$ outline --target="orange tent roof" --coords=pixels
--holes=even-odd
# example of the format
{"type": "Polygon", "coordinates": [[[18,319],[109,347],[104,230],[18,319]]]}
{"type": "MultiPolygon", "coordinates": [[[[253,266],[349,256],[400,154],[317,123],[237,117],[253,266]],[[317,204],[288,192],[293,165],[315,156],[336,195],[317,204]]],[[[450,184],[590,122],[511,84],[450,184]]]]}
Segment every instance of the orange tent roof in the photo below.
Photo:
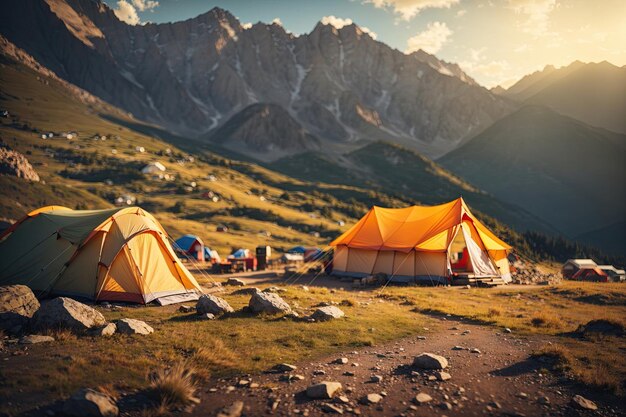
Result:
{"type": "Polygon", "coordinates": [[[465,222],[473,224],[486,250],[510,250],[511,247],[498,238],[472,214],[461,197],[448,203],[435,206],[414,206],[396,209],[384,208],[375,206],[351,228],[332,242],[331,246],[345,245],[354,248],[376,250],[390,250],[408,252],[414,249],[425,251],[445,251],[454,237],[455,227],[465,222]]]}

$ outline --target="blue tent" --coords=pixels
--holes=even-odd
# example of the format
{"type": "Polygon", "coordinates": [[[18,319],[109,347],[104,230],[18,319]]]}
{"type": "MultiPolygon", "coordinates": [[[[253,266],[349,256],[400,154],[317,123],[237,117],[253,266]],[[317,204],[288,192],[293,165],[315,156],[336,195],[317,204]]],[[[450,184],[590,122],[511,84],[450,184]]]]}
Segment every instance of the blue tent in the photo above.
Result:
{"type": "Polygon", "coordinates": [[[306,248],[302,246],[295,246],[287,251],[287,253],[295,253],[304,255],[305,251],[306,253],[306,248]]]}
{"type": "Polygon", "coordinates": [[[204,259],[209,261],[212,257],[211,249],[204,245],[203,241],[197,236],[189,234],[183,236],[175,241],[174,249],[177,250],[188,253],[196,242],[200,243],[202,245],[204,253],[204,259]]]}

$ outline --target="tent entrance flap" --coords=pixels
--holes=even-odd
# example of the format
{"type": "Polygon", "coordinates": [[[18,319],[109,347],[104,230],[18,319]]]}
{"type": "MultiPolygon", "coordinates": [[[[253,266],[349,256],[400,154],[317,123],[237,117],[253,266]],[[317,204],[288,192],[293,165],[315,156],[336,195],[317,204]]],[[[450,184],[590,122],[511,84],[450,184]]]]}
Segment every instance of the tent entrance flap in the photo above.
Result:
{"type": "Polygon", "coordinates": [[[493,264],[486,251],[482,249],[476,241],[472,237],[470,227],[467,223],[463,223],[461,226],[466,243],[470,261],[472,265],[472,269],[475,276],[500,276],[493,264]]]}

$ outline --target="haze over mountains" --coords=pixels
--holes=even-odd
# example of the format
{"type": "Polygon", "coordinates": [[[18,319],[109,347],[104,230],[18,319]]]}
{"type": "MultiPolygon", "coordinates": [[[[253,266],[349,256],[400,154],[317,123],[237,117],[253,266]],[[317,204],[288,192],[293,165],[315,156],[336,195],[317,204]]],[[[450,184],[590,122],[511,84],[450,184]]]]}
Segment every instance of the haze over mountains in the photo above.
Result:
{"type": "MultiPolygon", "coordinates": [[[[407,55],[378,41],[352,23],[339,29],[319,22],[309,34],[293,35],[277,24],[258,23],[247,29],[229,12],[218,8],[183,22],[130,26],[120,21],[109,7],[97,0],[9,0],[0,19],[1,34],[9,40],[1,46],[29,53],[11,55],[16,61],[49,69],[87,100],[103,100],[145,122],[154,123],[184,138],[191,144],[239,158],[253,160],[267,168],[306,181],[370,188],[430,205],[463,195],[478,209],[520,230],[533,229],[580,239],[616,253],[626,240],[625,219],[626,67],[617,67],[607,62],[592,64],[577,62],[559,69],[550,66],[527,76],[508,89],[486,90],[453,63],[445,62],[421,50],[407,55]]],[[[106,115],[121,111],[106,108],[106,115]]]]}

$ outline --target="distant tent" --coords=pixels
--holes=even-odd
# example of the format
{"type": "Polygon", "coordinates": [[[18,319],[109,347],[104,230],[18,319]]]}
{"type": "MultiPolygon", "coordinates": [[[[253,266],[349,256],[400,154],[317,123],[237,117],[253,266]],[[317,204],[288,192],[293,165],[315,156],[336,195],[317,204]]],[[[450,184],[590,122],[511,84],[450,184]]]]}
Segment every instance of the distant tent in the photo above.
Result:
{"type": "Polygon", "coordinates": [[[162,163],[158,162],[151,162],[143,168],[142,169],[142,173],[147,174],[158,174],[166,171],[166,168],[162,163]]]}
{"type": "Polygon", "coordinates": [[[250,250],[241,248],[235,251],[230,255],[229,254],[229,258],[237,258],[235,259],[244,258],[249,258],[251,257],[250,250]]]}
{"type": "Polygon", "coordinates": [[[306,252],[306,248],[303,246],[295,246],[287,251],[287,253],[305,254],[304,253],[306,252]]]}
{"type": "Polygon", "coordinates": [[[448,283],[454,273],[477,277],[501,277],[506,283],[511,281],[507,255],[511,248],[492,233],[472,214],[461,197],[449,203],[431,207],[418,206],[396,209],[374,207],[356,224],[330,244],[334,247],[333,274],[360,277],[378,273],[386,273],[392,281],[409,282],[419,281],[448,283]]]}
{"type": "Polygon", "coordinates": [[[38,295],[54,294],[85,298],[97,301],[121,301],[145,304],[155,300],[162,304],[197,298],[202,292],[196,280],[175,255],[166,232],[155,218],[140,208],[134,207],[99,210],[75,210],[58,206],[49,206],[31,212],[0,235],[0,285],[19,284],[29,285],[38,295]]]}
{"type": "Polygon", "coordinates": [[[572,280],[579,281],[607,282],[609,282],[609,278],[608,274],[598,267],[591,267],[589,268],[582,268],[577,271],[571,278],[572,280]]]}
{"type": "Polygon", "coordinates": [[[183,236],[175,241],[174,249],[178,250],[188,257],[193,257],[193,259],[200,261],[210,261],[214,260],[219,263],[220,259],[218,253],[204,245],[203,241],[197,236],[189,234],[183,236]]]}
{"type": "Polygon", "coordinates": [[[579,270],[584,269],[590,269],[594,268],[598,266],[594,260],[590,259],[568,259],[563,265],[561,270],[562,274],[565,279],[571,279],[579,270]]]}

